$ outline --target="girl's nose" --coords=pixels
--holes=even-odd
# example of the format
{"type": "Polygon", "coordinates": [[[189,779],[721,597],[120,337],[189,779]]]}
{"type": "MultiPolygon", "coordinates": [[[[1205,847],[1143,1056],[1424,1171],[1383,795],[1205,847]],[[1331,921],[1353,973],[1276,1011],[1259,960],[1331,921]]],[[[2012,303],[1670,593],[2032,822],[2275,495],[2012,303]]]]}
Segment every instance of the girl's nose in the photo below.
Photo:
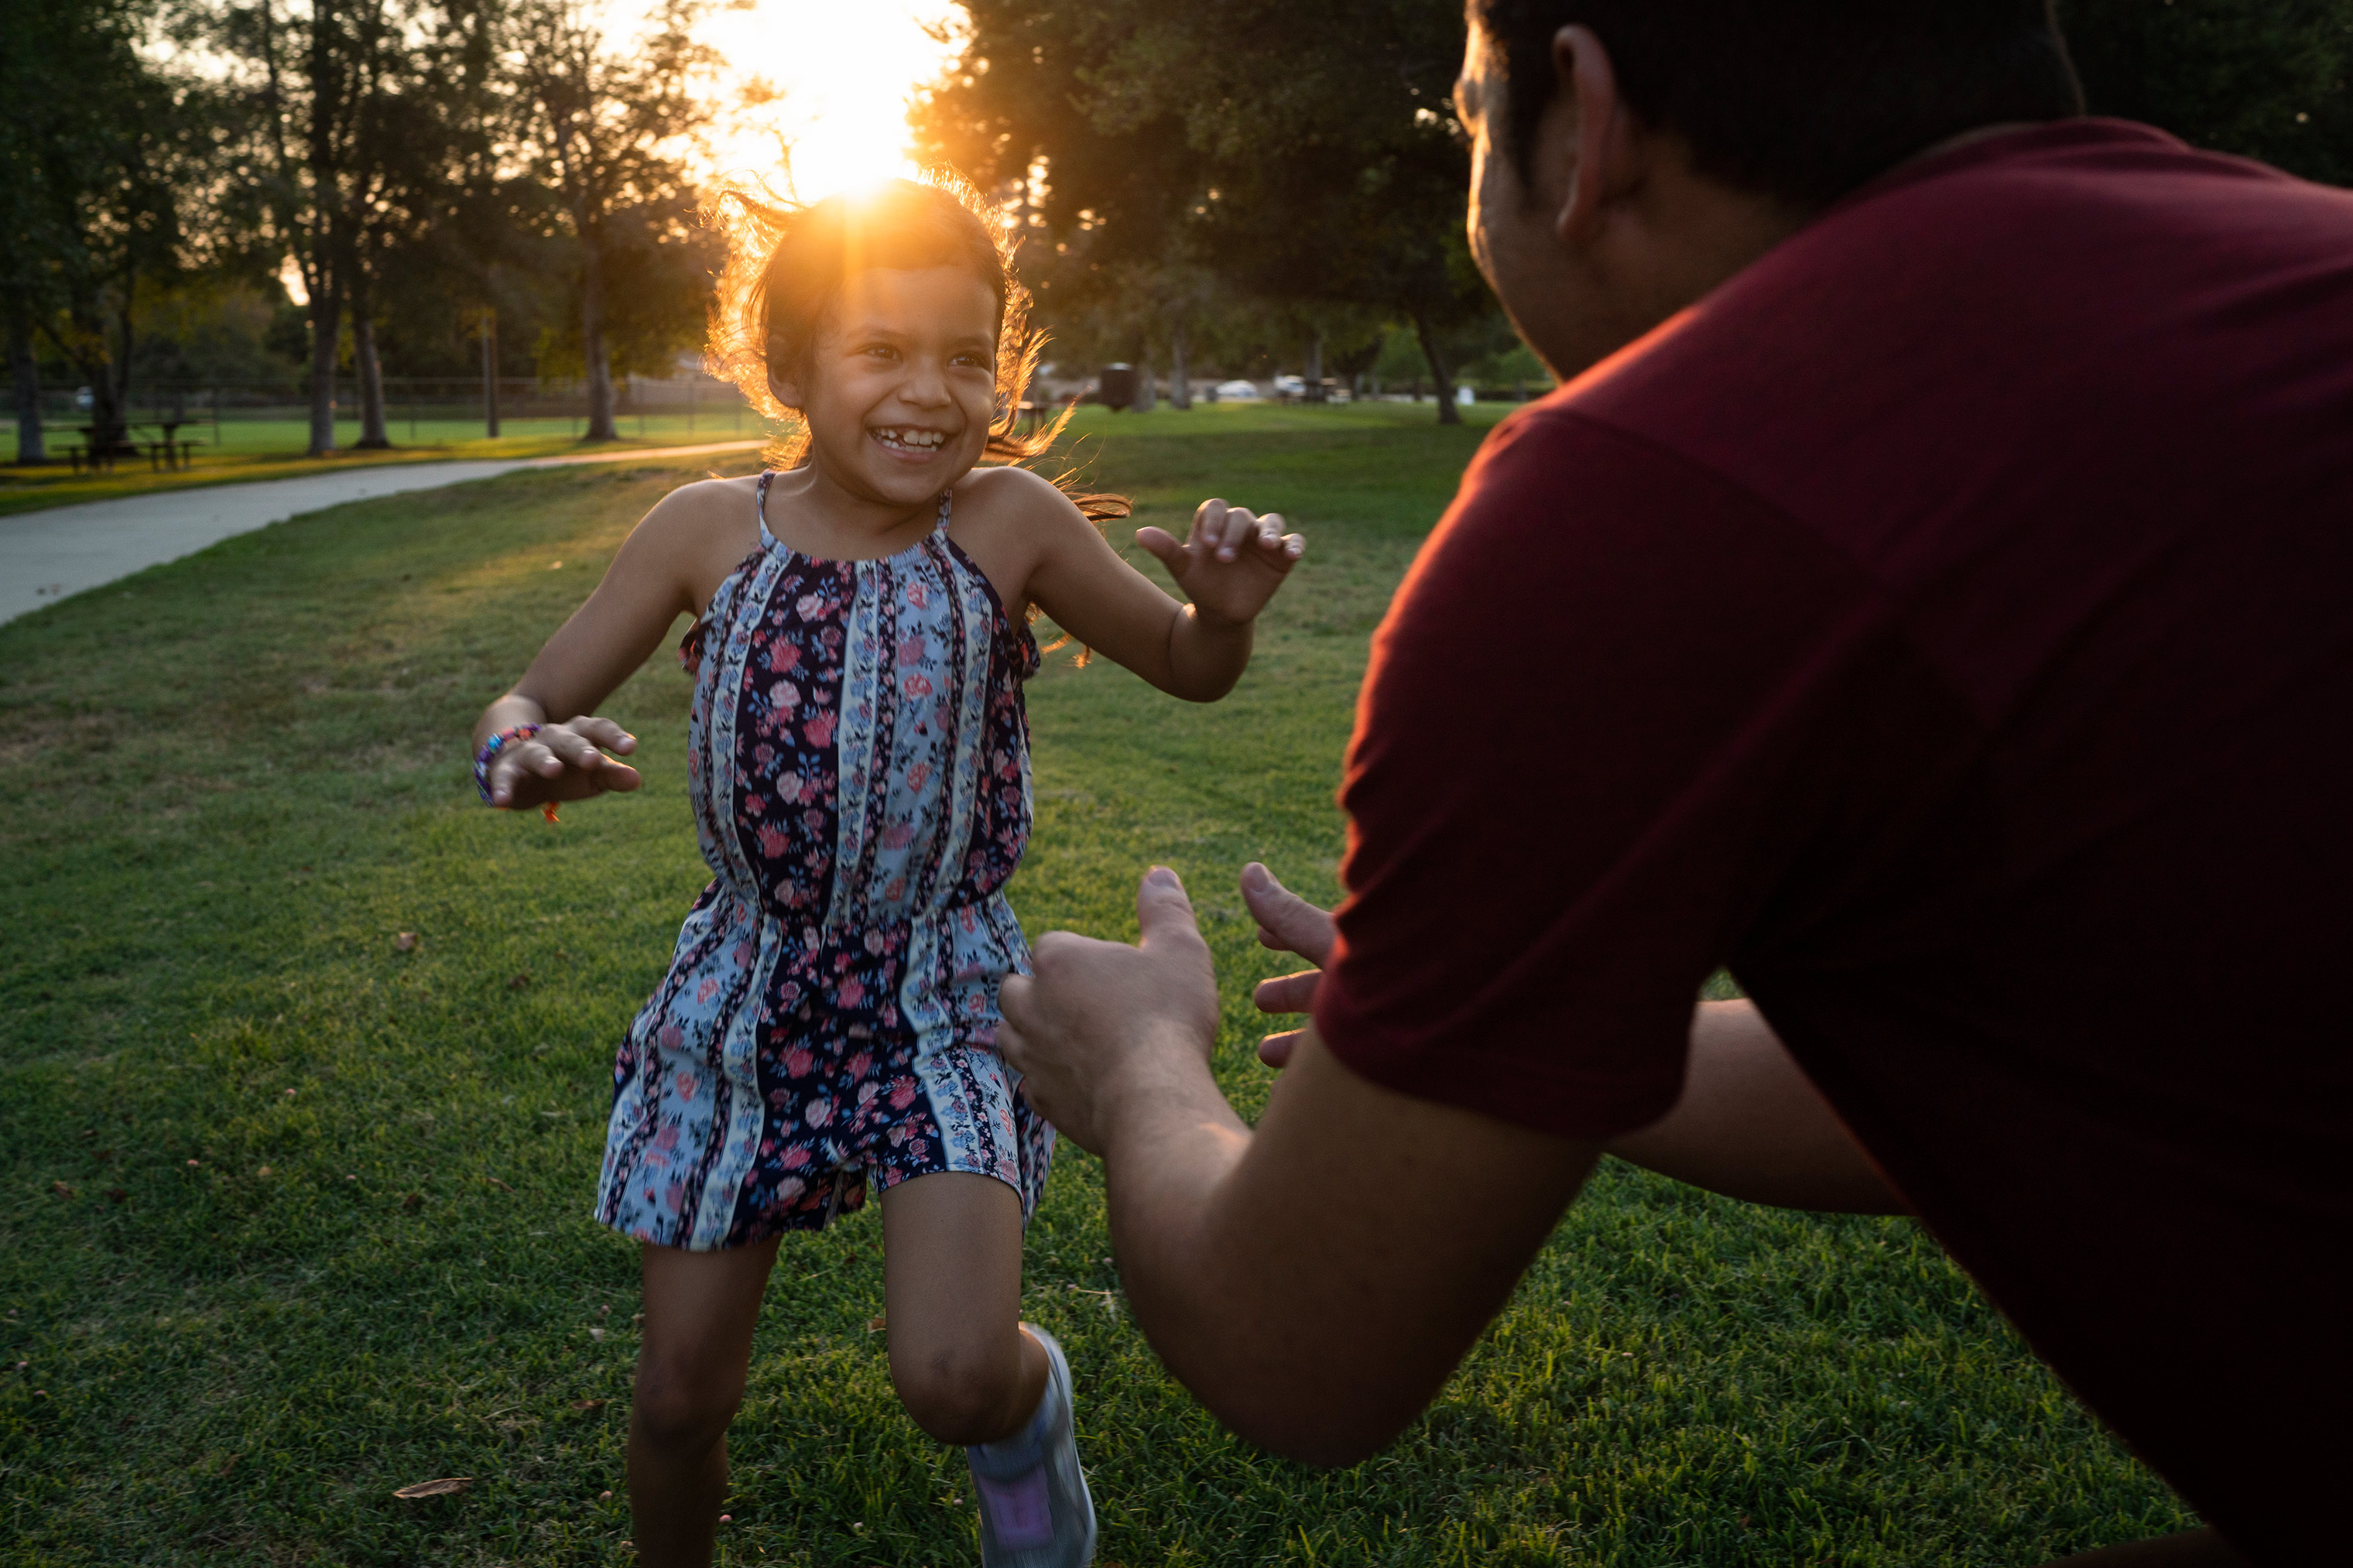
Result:
{"type": "Polygon", "coordinates": [[[903,400],[919,406],[933,407],[947,405],[951,399],[944,372],[939,366],[919,363],[912,367],[902,392],[903,400]]]}

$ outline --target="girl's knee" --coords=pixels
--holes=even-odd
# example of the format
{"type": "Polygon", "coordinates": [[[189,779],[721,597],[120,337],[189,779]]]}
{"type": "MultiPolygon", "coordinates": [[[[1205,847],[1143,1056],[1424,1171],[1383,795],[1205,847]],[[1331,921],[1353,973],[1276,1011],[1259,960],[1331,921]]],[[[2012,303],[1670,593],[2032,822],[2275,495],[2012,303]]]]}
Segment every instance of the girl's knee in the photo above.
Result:
{"type": "Polygon", "coordinates": [[[665,1450],[692,1451],[708,1447],[723,1435],[740,1405],[743,1390],[741,1380],[715,1378],[682,1363],[649,1357],[640,1360],[632,1397],[632,1422],[647,1442],[665,1450]]]}
{"type": "Polygon", "coordinates": [[[940,1442],[965,1446],[997,1440],[1008,1435],[1027,1413],[1013,1409],[1020,1380],[1020,1359],[1012,1350],[982,1352],[976,1346],[944,1346],[892,1355],[892,1381],[903,1405],[917,1425],[940,1442]]]}

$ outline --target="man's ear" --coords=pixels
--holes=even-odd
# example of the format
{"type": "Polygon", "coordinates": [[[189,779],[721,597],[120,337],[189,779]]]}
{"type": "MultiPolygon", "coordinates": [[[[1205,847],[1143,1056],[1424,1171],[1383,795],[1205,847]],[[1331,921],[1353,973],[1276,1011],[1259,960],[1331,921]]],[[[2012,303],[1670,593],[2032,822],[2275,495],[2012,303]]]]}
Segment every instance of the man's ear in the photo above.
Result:
{"type": "Polygon", "coordinates": [[[1641,183],[1641,149],[1634,121],[1620,97],[1613,63],[1604,44],[1589,27],[1580,25],[1563,27],[1554,36],[1552,54],[1557,101],[1571,105],[1577,139],[1567,194],[1554,221],[1557,236],[1571,246],[1588,242],[1599,232],[1611,204],[1641,183]]]}

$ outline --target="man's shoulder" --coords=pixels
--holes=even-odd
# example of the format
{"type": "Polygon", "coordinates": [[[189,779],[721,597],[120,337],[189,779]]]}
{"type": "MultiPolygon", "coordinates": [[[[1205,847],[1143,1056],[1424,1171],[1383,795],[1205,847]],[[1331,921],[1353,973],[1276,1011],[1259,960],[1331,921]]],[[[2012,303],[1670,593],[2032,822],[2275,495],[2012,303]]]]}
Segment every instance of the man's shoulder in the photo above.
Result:
{"type": "Polygon", "coordinates": [[[1557,407],[1719,474],[1853,554],[1903,577],[1922,565],[1921,545],[1964,552],[1989,540],[2063,472],[2117,487],[2192,451],[2229,452],[2232,468],[2256,474],[2286,460],[2341,401],[2353,362],[2353,197],[2240,160],[2196,152],[2144,127],[2087,121],[1995,138],[1899,171],[1824,215],[1679,316],[1555,394],[1557,407]]]}

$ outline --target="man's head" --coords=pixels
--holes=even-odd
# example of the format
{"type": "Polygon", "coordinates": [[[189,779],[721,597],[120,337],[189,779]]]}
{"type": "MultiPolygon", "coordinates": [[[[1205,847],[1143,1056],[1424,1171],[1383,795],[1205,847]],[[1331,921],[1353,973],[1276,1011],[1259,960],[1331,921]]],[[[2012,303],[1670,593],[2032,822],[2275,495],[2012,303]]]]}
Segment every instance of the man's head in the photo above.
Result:
{"type": "Polygon", "coordinates": [[[1459,97],[1477,162],[1471,237],[1483,270],[1535,348],[1565,374],[1583,367],[1695,298],[1828,204],[1920,152],[1973,131],[2080,114],[2082,96],[2046,0],[1467,0],[1472,36],[1459,97]]]}

